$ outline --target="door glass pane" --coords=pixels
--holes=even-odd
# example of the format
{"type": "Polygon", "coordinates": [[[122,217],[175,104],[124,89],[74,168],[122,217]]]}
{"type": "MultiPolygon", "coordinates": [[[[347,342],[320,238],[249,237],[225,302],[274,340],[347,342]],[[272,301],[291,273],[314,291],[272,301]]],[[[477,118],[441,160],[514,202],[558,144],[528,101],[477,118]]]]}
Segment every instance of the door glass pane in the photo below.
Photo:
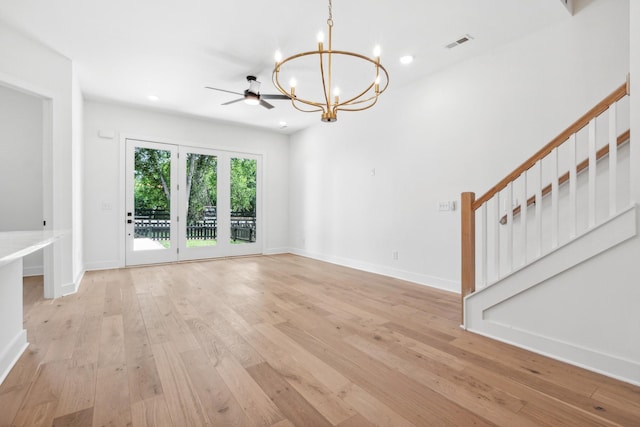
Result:
{"type": "Polygon", "coordinates": [[[186,232],[186,247],[214,246],[217,242],[217,157],[211,155],[188,153],[186,161],[186,181],[188,198],[186,232]]]}
{"type": "Polygon", "coordinates": [[[170,195],[171,151],[163,150],[135,147],[134,179],[134,251],[145,250],[160,250],[170,248],[170,207],[171,193],[170,195]]]}
{"type": "Polygon", "coordinates": [[[244,244],[256,241],[256,200],[257,160],[238,158],[231,158],[230,192],[231,220],[231,244],[244,244]]]}

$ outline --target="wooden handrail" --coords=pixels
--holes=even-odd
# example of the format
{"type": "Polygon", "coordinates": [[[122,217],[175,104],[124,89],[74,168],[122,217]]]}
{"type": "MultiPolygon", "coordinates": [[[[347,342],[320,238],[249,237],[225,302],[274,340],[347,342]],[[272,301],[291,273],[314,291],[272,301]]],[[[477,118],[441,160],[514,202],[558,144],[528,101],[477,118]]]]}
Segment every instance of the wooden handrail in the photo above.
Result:
{"type": "MultiPolygon", "coordinates": [[[[630,140],[630,129],[617,136],[617,146],[621,146],[630,140]]],[[[606,145],[596,152],[596,161],[597,161],[609,154],[609,145],[606,145]]],[[[576,173],[579,173],[589,167],[589,159],[585,159],[576,166],[576,173]]],[[[558,178],[558,185],[561,185],[570,180],[570,173],[567,172],[558,178]]],[[[551,193],[552,189],[552,184],[550,183],[542,189],[541,194],[543,197],[551,193]]],[[[536,203],[536,196],[534,195],[527,199],[527,207],[536,203]]],[[[514,217],[520,213],[522,208],[521,205],[517,205],[512,212],[514,217]]],[[[502,225],[507,224],[507,215],[505,215],[499,220],[502,225]]]]}
{"type": "Polygon", "coordinates": [[[618,88],[600,102],[536,153],[508,175],[473,203],[473,210],[477,210],[481,206],[523,173],[531,168],[540,160],[548,155],[556,148],[564,143],[572,134],[576,133],[587,125],[593,119],[601,114],[609,108],[609,106],[618,101],[628,94],[628,85],[626,82],[618,88]]]}

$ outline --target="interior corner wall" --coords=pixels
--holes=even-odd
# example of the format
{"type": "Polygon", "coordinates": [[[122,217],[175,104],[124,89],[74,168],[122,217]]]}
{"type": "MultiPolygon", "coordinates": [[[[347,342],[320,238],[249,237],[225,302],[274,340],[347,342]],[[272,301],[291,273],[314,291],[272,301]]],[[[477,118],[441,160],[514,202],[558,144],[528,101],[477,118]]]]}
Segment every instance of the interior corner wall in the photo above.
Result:
{"type": "Polygon", "coordinates": [[[202,119],[108,103],[86,100],[84,114],[84,259],[87,270],[123,267],[124,231],[120,234],[120,220],[124,221],[124,206],[122,206],[125,176],[121,176],[121,135],[159,142],[177,143],[188,146],[238,151],[263,155],[263,183],[264,253],[279,253],[288,251],[288,189],[289,137],[283,134],[202,119]],[[98,137],[99,131],[114,135],[107,138],[98,137]]]}
{"type": "MultiPolygon", "coordinates": [[[[43,175],[42,164],[43,106],[40,98],[0,85],[0,198],[3,202],[0,211],[0,231],[36,230],[42,228],[43,210],[43,175]]],[[[40,250],[23,258],[23,274],[27,276],[43,274],[43,257],[40,250]]]]}
{"type": "Polygon", "coordinates": [[[50,157],[43,160],[48,163],[43,169],[52,175],[44,187],[44,198],[45,202],[44,211],[51,216],[46,218],[48,228],[66,231],[65,237],[53,244],[50,279],[52,286],[44,290],[47,297],[58,297],[63,295],[67,289],[74,287],[73,268],[73,243],[71,234],[72,224],[72,93],[72,65],[70,60],[42,45],[24,36],[4,23],[0,21],[0,82],[7,85],[41,98],[45,107],[44,115],[50,118],[50,128],[44,130],[51,133],[45,137],[45,144],[51,144],[43,150],[50,157]]]}
{"type": "Polygon", "coordinates": [[[640,132],[640,30],[640,2],[632,1],[630,4],[630,57],[631,119],[631,127],[632,143],[630,144],[631,156],[631,185],[632,199],[638,204],[640,204],[640,142],[638,144],[640,132]]]}
{"type": "Polygon", "coordinates": [[[73,249],[73,269],[72,273],[73,283],[76,291],[84,271],[83,246],[83,225],[84,221],[83,214],[84,193],[83,189],[84,183],[83,177],[84,177],[83,113],[84,105],[83,95],[81,90],[76,71],[74,66],[72,81],[72,189],[72,227],[73,249]]]}
{"type": "Polygon", "coordinates": [[[292,252],[459,292],[460,268],[460,212],[438,212],[438,201],[458,201],[462,191],[474,191],[479,196],[622,83],[629,69],[629,2],[624,0],[600,0],[582,7],[576,14],[542,30],[403,87],[390,87],[373,109],[357,113],[341,112],[338,123],[320,124],[292,136],[290,160],[290,241],[292,252]]]}

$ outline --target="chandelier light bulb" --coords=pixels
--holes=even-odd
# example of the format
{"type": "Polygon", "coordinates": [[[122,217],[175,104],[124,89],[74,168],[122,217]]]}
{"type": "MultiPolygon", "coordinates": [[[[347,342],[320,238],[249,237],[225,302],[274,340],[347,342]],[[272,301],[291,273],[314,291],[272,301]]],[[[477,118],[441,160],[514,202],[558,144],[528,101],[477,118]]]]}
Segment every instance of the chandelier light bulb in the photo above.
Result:
{"type": "Polygon", "coordinates": [[[318,43],[323,43],[324,41],[324,33],[323,31],[319,31],[317,35],[317,39],[318,43]]]}
{"type": "Polygon", "coordinates": [[[337,87],[336,87],[333,92],[334,96],[336,96],[336,97],[340,95],[340,89],[337,87]]]}
{"type": "Polygon", "coordinates": [[[275,57],[275,61],[276,63],[280,63],[282,61],[283,57],[282,52],[280,50],[276,50],[274,57],[275,57]]]}
{"type": "Polygon", "coordinates": [[[294,88],[297,86],[297,82],[296,79],[292,78],[290,81],[290,85],[293,89],[294,88]]]}
{"type": "Polygon", "coordinates": [[[374,48],[374,57],[379,58],[381,55],[381,49],[380,45],[376,45],[374,48]]]}

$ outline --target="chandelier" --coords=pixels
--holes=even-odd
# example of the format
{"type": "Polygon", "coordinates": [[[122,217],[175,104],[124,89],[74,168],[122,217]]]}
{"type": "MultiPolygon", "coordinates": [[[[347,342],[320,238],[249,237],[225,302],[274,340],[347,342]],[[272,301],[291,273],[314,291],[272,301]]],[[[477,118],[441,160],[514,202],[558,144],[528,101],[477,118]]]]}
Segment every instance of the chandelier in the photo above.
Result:
{"type": "Polygon", "coordinates": [[[305,112],[322,112],[322,122],[336,122],[338,111],[360,111],[370,108],[377,103],[379,95],[385,91],[389,82],[388,73],[380,61],[380,46],[375,46],[373,58],[360,54],[347,51],[333,50],[332,45],[332,32],[334,23],[332,9],[332,0],[329,0],[328,5],[329,13],[327,21],[328,29],[328,46],[325,50],[323,33],[318,33],[318,46],[317,50],[299,53],[283,59],[280,50],[275,53],[275,66],[272,76],[275,87],[284,95],[289,96],[295,109],[305,112]],[[315,100],[303,98],[296,93],[297,80],[291,79],[289,90],[285,89],[280,82],[281,72],[286,65],[290,65],[303,58],[316,56],[319,63],[319,71],[322,89],[315,100]],[[336,77],[333,73],[334,60],[337,61],[343,58],[355,59],[371,68],[369,77],[363,77],[364,81],[357,90],[350,94],[344,99],[340,99],[340,91],[337,86],[333,87],[336,77]],[[311,107],[304,107],[300,104],[305,104],[311,107]]]}

